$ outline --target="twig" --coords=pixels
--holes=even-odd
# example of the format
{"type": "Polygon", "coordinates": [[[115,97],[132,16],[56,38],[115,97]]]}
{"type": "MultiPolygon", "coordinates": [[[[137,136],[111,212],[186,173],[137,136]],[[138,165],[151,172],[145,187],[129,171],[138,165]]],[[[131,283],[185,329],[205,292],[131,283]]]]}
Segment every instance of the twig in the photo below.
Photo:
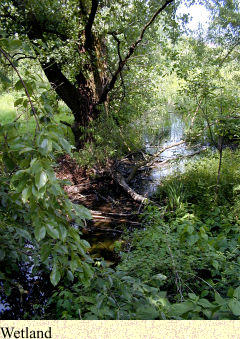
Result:
{"type": "Polygon", "coordinates": [[[137,47],[141,42],[148,27],[154,22],[157,17],[168,5],[174,1],[175,0],[166,0],[166,1],[154,14],[151,18],[145,25],[142,30],[139,37],[129,48],[128,52],[125,57],[125,58],[119,61],[119,63],[118,67],[109,83],[106,85],[99,100],[98,104],[100,104],[106,101],[108,93],[113,89],[118,78],[118,76],[122,71],[125,65],[135,51],[137,47]]]}
{"type": "Polygon", "coordinates": [[[11,60],[11,58],[5,50],[0,47],[0,51],[3,55],[8,61],[17,74],[23,86],[27,97],[31,107],[36,123],[38,130],[40,130],[40,128],[37,115],[35,108],[33,104],[27,88],[24,81],[21,76],[18,70],[15,66],[11,60]]]}

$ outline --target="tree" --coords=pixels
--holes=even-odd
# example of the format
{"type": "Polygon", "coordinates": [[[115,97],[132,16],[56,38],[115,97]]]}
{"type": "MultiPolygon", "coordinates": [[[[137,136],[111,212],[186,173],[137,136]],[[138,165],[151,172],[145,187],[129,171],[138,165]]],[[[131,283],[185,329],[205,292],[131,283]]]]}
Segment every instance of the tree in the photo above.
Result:
{"type": "MultiPolygon", "coordinates": [[[[31,54],[24,57],[36,58],[54,90],[70,109],[74,117],[74,123],[70,126],[74,135],[76,147],[81,147],[90,136],[88,129],[93,121],[100,115],[102,109],[108,110],[109,96],[119,79],[123,82],[123,71],[128,61],[135,52],[138,46],[142,41],[148,29],[165,10],[172,10],[171,5],[175,0],[162,0],[160,4],[155,1],[146,2],[141,0],[128,2],[124,0],[111,2],[95,0],[89,1],[78,0],[64,1],[37,1],[3,0],[0,6],[0,23],[8,37],[19,35],[31,48],[31,54]],[[113,16],[118,17],[113,21],[113,16]]],[[[19,60],[19,54],[12,56],[19,60]]]]}

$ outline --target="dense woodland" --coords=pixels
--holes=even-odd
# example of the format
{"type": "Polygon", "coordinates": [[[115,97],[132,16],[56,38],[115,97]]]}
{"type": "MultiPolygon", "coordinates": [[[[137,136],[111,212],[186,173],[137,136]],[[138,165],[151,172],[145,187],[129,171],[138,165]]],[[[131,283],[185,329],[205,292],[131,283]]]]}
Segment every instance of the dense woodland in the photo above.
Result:
{"type": "MultiPolygon", "coordinates": [[[[240,4],[238,0],[112,0],[0,0],[0,272],[0,319],[160,319],[240,319],[240,168],[240,113],[240,53],[240,4]],[[203,25],[190,29],[191,10],[196,5],[203,25]],[[172,138],[173,117],[181,122],[183,130],[179,138],[172,138]],[[185,152],[163,160],[161,154],[173,148],[184,147],[185,152]],[[161,178],[150,193],[151,172],[157,169],[161,178]],[[200,16],[207,11],[209,17],[200,16]]],[[[177,124],[173,133],[178,133],[180,128],[177,124]]]]}

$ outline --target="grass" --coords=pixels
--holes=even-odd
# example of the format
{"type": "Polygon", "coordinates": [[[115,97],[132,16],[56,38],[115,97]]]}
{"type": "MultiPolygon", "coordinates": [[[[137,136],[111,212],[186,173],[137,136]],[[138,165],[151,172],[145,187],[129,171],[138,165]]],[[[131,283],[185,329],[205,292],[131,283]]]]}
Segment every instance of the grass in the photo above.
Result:
{"type": "Polygon", "coordinates": [[[0,97],[0,123],[4,125],[4,124],[9,123],[15,119],[16,117],[16,110],[13,103],[14,101],[13,96],[10,94],[5,94],[1,96],[0,97]]]}
{"type": "MultiPolygon", "coordinates": [[[[14,105],[15,98],[14,93],[4,94],[0,95],[0,124],[2,125],[13,122],[20,114],[21,116],[19,119],[20,125],[20,129],[22,133],[28,133],[33,134],[35,131],[36,125],[34,117],[29,115],[29,113],[22,107],[17,109],[14,105]]],[[[59,102],[59,113],[55,117],[55,121],[60,124],[60,120],[67,121],[65,122],[72,123],[73,117],[69,110],[64,103],[59,102]]],[[[60,125],[64,128],[66,138],[72,143],[74,143],[74,139],[70,128],[64,125],[60,125]]]]}

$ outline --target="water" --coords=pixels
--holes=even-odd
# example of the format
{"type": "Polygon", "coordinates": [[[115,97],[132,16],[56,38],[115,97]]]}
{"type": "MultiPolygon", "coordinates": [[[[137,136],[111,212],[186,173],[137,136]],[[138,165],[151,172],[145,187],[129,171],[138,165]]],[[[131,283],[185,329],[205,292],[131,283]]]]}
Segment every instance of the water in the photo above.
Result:
{"type": "MultiPolygon", "coordinates": [[[[154,167],[150,172],[147,181],[141,186],[140,193],[145,196],[150,196],[154,193],[161,182],[164,178],[177,172],[183,172],[184,170],[187,159],[186,156],[189,156],[199,150],[200,150],[199,146],[197,147],[190,147],[183,143],[183,144],[170,148],[166,150],[157,157],[155,159],[154,167]],[[171,159],[176,160],[173,162],[169,162],[165,163],[162,163],[171,159]]],[[[186,127],[186,122],[183,121],[183,119],[174,113],[170,113],[169,122],[170,123],[169,132],[168,136],[157,146],[152,146],[148,140],[146,140],[146,145],[145,149],[147,153],[152,154],[156,153],[161,149],[172,145],[182,140],[184,136],[184,131],[186,127]]]]}
{"type": "MultiPolygon", "coordinates": [[[[23,274],[22,281],[26,280],[24,287],[28,294],[24,295],[22,301],[16,289],[9,305],[7,298],[0,298],[0,319],[2,314],[10,319],[21,319],[26,309],[29,313],[29,316],[34,317],[34,311],[30,305],[35,303],[44,304],[51,293],[52,286],[47,283],[48,277],[43,278],[33,274],[33,264],[30,259],[29,266],[23,265],[21,274],[23,274]]],[[[196,148],[188,147],[185,143],[175,147],[169,148],[159,155],[155,160],[154,166],[151,170],[147,181],[144,182],[140,177],[141,188],[137,191],[146,196],[151,196],[156,190],[163,179],[177,171],[183,171],[186,161],[186,157],[170,163],[166,163],[164,166],[160,164],[164,161],[181,156],[189,155],[196,152],[196,148]]],[[[96,228],[93,233],[82,235],[91,245],[90,253],[95,258],[99,258],[103,257],[109,266],[115,265],[119,259],[117,255],[114,251],[114,244],[120,238],[120,233],[106,232],[106,230],[112,227],[104,222],[96,228]]],[[[180,141],[183,139],[186,124],[180,117],[173,113],[170,113],[168,134],[160,144],[151,145],[149,138],[146,137],[145,149],[147,153],[153,154],[164,148],[180,141]]],[[[44,313],[44,308],[37,311],[44,313]]]]}

